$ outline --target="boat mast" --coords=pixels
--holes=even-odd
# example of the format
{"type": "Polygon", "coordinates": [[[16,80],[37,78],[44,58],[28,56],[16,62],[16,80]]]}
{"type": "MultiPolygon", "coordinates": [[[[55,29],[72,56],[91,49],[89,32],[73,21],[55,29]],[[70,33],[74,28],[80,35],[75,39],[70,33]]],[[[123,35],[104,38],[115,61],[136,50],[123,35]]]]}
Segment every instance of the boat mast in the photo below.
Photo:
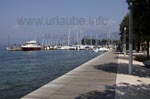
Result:
{"type": "Polygon", "coordinates": [[[8,45],[6,46],[10,47],[10,36],[8,34],[8,45]]]}
{"type": "Polygon", "coordinates": [[[90,43],[92,46],[92,34],[90,34],[90,43]]]}
{"type": "Polygon", "coordinates": [[[76,36],[77,44],[79,47],[79,42],[78,33],[76,33],[76,36]]]}
{"type": "Polygon", "coordinates": [[[96,40],[95,45],[98,46],[98,39],[96,34],[96,40]]]}
{"type": "Polygon", "coordinates": [[[82,45],[81,39],[82,35],[82,31],[80,30],[79,34],[80,32],[80,36],[79,39],[80,37],[79,41],[79,45],[82,45]]]}
{"type": "Polygon", "coordinates": [[[70,34],[71,30],[69,28],[68,39],[68,47],[70,44],[70,34]]]}

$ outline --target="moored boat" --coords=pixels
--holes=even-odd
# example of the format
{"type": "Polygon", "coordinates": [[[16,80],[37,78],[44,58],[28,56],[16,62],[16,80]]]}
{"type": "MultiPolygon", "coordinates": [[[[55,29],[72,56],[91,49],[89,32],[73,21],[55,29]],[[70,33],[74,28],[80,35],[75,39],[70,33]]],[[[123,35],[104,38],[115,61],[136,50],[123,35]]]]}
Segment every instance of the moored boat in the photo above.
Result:
{"type": "Polygon", "coordinates": [[[103,47],[99,48],[93,49],[94,52],[106,52],[110,50],[111,49],[109,49],[105,47],[103,47]]]}
{"type": "Polygon", "coordinates": [[[32,51],[41,50],[42,48],[40,44],[36,44],[38,43],[34,40],[30,41],[29,41],[22,45],[21,44],[21,49],[24,51],[32,51]]]}

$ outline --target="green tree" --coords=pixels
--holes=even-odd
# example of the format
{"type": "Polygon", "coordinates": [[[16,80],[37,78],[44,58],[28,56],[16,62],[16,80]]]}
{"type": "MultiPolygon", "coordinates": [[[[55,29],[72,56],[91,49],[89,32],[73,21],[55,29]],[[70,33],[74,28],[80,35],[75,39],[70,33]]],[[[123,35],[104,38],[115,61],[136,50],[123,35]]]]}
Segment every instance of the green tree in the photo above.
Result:
{"type": "MultiPolygon", "coordinates": [[[[150,24],[150,0],[126,0],[128,4],[129,1],[132,1],[133,13],[133,36],[134,36],[133,40],[135,40],[132,42],[136,42],[136,43],[139,49],[140,42],[145,41],[147,42],[147,57],[149,60],[149,50],[150,34],[150,26],[149,28],[150,24]]],[[[121,42],[122,40],[124,31],[124,27],[127,27],[127,31],[128,33],[129,19],[128,14],[127,14],[122,21],[120,25],[120,30],[121,42]]]]}
{"type": "MultiPolygon", "coordinates": [[[[123,43],[123,39],[124,33],[127,33],[125,34],[126,36],[126,41],[128,41],[128,33],[129,29],[128,31],[129,21],[129,14],[127,12],[126,17],[125,15],[120,25],[120,40],[122,45],[123,43]],[[125,26],[127,30],[125,31],[124,28],[125,26]]],[[[128,45],[128,42],[126,42],[126,45],[128,45]]]]}
{"type": "Polygon", "coordinates": [[[149,59],[149,49],[150,33],[150,27],[149,29],[150,23],[150,1],[148,0],[134,0],[133,10],[134,26],[134,28],[135,26],[134,31],[137,32],[136,38],[137,36],[139,40],[137,41],[139,41],[143,40],[147,42],[147,59],[149,59]]]}

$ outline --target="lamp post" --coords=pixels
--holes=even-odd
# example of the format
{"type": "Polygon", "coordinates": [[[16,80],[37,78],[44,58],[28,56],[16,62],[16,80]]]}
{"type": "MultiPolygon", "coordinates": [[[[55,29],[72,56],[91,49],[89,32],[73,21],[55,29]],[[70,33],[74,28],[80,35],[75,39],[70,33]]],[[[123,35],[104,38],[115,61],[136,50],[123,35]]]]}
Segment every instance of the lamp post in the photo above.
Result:
{"type": "Polygon", "coordinates": [[[126,54],[126,32],[127,28],[125,27],[124,27],[123,40],[123,50],[125,56],[126,54]]]}
{"type": "Polygon", "coordinates": [[[133,4],[134,0],[127,0],[129,7],[129,72],[128,70],[129,74],[132,74],[133,62],[133,58],[132,60],[133,56],[132,58],[133,50],[132,52],[133,48],[132,44],[133,40],[132,38],[133,28],[133,4]]]}

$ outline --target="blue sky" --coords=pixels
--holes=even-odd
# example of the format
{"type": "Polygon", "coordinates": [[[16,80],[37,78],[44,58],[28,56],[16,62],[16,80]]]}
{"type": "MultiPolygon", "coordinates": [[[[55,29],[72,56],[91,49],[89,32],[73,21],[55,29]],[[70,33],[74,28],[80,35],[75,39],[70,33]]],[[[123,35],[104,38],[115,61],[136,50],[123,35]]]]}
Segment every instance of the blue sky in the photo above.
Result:
{"type": "Polygon", "coordinates": [[[126,5],[125,0],[0,0],[0,44],[2,43],[6,43],[9,35],[12,42],[18,42],[31,39],[36,39],[42,35],[42,33],[52,34],[67,33],[69,29],[70,28],[71,28],[73,33],[78,32],[81,30],[83,31],[83,34],[90,33],[95,33],[99,35],[109,32],[118,32],[119,30],[119,25],[122,19],[126,14],[128,10],[127,7],[127,3],[126,5]],[[47,18],[56,17],[57,16],[62,17],[66,17],[68,18],[74,16],[79,18],[83,18],[88,17],[96,18],[100,16],[107,19],[112,22],[112,24],[107,26],[99,25],[101,26],[87,26],[89,25],[81,26],[62,26],[64,25],[58,26],[54,25],[50,26],[31,26],[33,25],[27,26],[20,26],[17,21],[17,19],[21,17],[24,18],[43,18],[43,19],[47,18]]]}

